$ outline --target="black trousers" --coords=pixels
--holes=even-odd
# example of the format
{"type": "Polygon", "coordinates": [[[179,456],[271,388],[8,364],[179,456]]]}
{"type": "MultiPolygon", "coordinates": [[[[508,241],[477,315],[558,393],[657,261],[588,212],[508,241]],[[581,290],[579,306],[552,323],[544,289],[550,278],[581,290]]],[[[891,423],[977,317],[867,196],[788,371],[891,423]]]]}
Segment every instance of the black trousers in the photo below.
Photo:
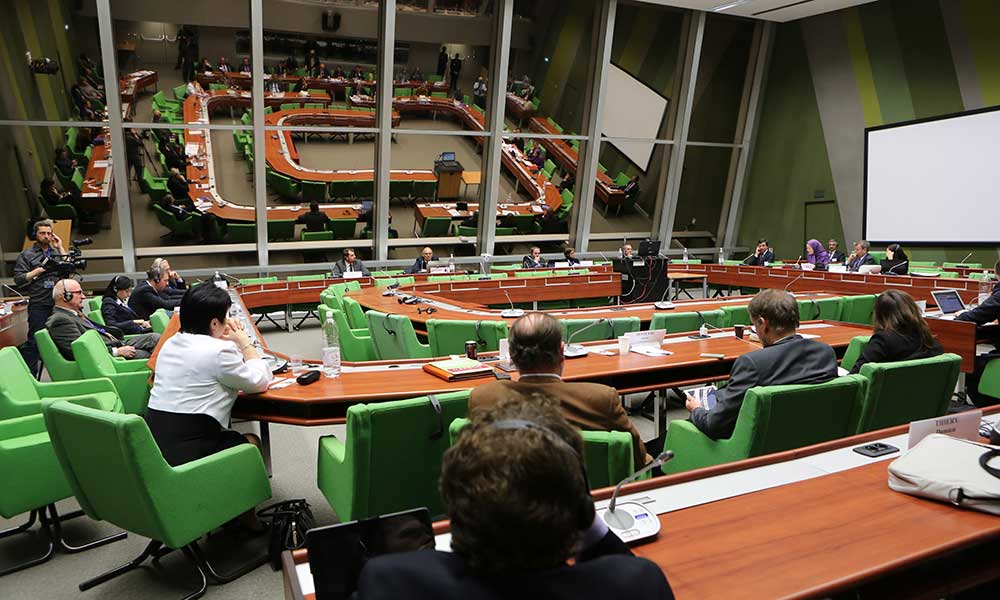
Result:
{"type": "Polygon", "coordinates": [[[206,414],[184,413],[174,413],[148,408],[144,418],[166,462],[175,467],[248,442],[244,436],[236,431],[225,429],[212,417],[206,414]]]}
{"type": "Polygon", "coordinates": [[[30,372],[38,379],[41,371],[41,364],[38,347],[34,335],[35,332],[45,328],[46,321],[51,315],[53,310],[53,306],[49,304],[40,304],[36,302],[30,302],[28,308],[28,333],[27,340],[19,348],[23,358],[28,367],[30,372]]]}

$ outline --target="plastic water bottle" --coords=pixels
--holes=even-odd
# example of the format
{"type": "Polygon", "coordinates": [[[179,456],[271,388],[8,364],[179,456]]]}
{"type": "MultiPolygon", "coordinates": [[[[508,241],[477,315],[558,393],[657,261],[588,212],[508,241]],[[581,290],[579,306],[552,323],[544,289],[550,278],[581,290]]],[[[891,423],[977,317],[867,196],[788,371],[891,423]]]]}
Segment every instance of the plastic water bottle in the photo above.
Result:
{"type": "Polygon", "coordinates": [[[323,363],[323,372],[326,377],[331,378],[335,378],[340,375],[341,367],[341,358],[339,340],[339,333],[337,325],[332,315],[328,315],[323,326],[324,346],[322,349],[323,363]]]}
{"type": "Polygon", "coordinates": [[[450,254],[450,256],[448,262],[448,271],[454,273],[455,271],[455,263],[453,254],[450,254]]]}
{"type": "Polygon", "coordinates": [[[983,278],[979,281],[978,300],[978,304],[981,305],[992,295],[992,281],[988,271],[983,271],[983,278]]]}
{"type": "Polygon", "coordinates": [[[683,250],[683,255],[682,260],[684,264],[688,263],[689,259],[688,251],[686,247],[683,250]]]}
{"type": "Polygon", "coordinates": [[[725,258],[724,249],[720,247],[719,250],[719,255],[718,264],[722,265],[725,261],[725,258]]]}

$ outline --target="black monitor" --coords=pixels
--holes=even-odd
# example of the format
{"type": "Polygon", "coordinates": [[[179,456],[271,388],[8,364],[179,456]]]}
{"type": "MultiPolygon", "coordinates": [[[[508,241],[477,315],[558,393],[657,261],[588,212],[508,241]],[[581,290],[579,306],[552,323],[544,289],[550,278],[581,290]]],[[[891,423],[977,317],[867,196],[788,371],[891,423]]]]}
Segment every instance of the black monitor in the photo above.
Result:
{"type": "Polygon", "coordinates": [[[445,162],[450,161],[456,161],[456,152],[442,152],[439,160],[445,162]]]}
{"type": "Polygon", "coordinates": [[[645,240],[640,243],[638,251],[638,256],[659,256],[661,245],[661,240],[645,240]]]}

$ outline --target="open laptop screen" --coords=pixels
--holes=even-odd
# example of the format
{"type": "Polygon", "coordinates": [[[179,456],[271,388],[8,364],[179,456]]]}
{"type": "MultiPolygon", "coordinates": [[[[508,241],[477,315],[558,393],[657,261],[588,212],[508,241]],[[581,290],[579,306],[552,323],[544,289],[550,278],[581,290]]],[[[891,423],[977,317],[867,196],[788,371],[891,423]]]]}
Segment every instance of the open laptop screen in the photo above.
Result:
{"type": "Polygon", "coordinates": [[[936,303],[943,314],[953,314],[965,309],[965,306],[957,291],[953,290],[946,290],[942,291],[933,291],[932,294],[936,303]]]}

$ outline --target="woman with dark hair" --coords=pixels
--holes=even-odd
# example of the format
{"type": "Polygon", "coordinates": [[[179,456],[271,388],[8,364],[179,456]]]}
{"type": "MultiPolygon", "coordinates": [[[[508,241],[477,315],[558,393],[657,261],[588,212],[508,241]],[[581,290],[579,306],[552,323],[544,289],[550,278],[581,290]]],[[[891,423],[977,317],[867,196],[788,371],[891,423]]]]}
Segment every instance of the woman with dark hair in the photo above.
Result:
{"type": "Polygon", "coordinates": [[[908,272],[908,257],[901,245],[897,243],[892,243],[886,249],[886,259],[889,263],[883,266],[883,273],[889,273],[899,275],[906,275],[908,272]]]}
{"type": "Polygon", "coordinates": [[[134,285],[133,279],[120,275],[114,277],[109,283],[103,294],[101,309],[101,313],[106,325],[120,329],[125,335],[150,333],[152,330],[149,321],[140,318],[138,314],[128,305],[128,300],[134,285]]]}
{"type": "Polygon", "coordinates": [[[810,239],[806,244],[805,249],[807,257],[807,262],[814,265],[818,268],[823,269],[827,268],[829,261],[829,255],[821,243],[815,239],[810,239]]]}
{"type": "Polygon", "coordinates": [[[865,363],[879,363],[918,359],[939,355],[943,352],[941,344],[934,338],[919,309],[911,296],[904,292],[890,289],[879,295],[875,302],[873,321],[874,332],[851,371],[852,375],[858,373],[865,363]]]}
{"type": "Polygon", "coordinates": [[[574,266],[579,264],[580,260],[576,258],[575,254],[575,250],[573,247],[569,247],[564,250],[564,257],[566,262],[568,262],[569,266],[574,266]]]}
{"type": "Polygon", "coordinates": [[[161,347],[156,364],[156,374],[145,417],[150,430],[168,465],[177,466],[247,442],[259,445],[259,439],[253,434],[243,434],[229,429],[232,408],[239,391],[254,393],[265,391],[272,380],[272,373],[239,322],[226,317],[232,302],[227,292],[213,285],[204,284],[193,288],[185,294],[180,303],[180,332],[169,338],[161,347]]]}

